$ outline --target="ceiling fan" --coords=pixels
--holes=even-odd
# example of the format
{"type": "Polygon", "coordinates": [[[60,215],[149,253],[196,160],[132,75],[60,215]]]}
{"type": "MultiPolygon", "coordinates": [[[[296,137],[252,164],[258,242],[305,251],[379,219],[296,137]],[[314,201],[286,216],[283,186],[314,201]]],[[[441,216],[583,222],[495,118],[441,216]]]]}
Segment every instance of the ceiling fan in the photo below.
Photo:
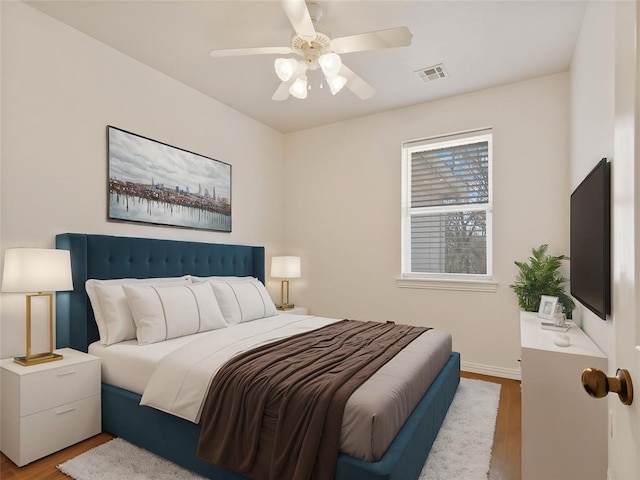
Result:
{"type": "Polygon", "coordinates": [[[305,3],[305,0],[281,0],[281,4],[295,32],[292,37],[291,46],[224,49],[212,50],[209,54],[213,57],[222,57],[267,54],[277,54],[281,55],[294,54],[303,58],[279,58],[275,60],[274,67],[279,78],[282,82],[271,98],[277,101],[286,100],[291,95],[302,100],[307,97],[308,84],[307,71],[321,69],[332,94],[336,94],[345,86],[360,98],[365,99],[372,97],[376,93],[374,88],[343,64],[339,54],[387,48],[406,46],[411,45],[412,35],[407,27],[400,27],[346,36],[332,39],[318,23],[323,11],[316,3],[305,3]]]}

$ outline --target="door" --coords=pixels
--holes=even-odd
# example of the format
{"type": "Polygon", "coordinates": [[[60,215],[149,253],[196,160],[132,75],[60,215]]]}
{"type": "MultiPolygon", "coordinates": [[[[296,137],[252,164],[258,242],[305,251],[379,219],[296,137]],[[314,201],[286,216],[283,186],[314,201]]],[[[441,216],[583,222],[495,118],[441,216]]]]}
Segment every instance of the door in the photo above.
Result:
{"type": "Polygon", "coordinates": [[[640,63],[637,33],[640,11],[636,2],[616,2],[615,136],[612,175],[612,308],[616,342],[615,358],[609,360],[609,374],[614,375],[618,367],[629,370],[636,390],[632,406],[624,406],[615,394],[608,395],[611,427],[609,433],[609,480],[640,480],[640,351],[635,349],[640,343],[640,108],[638,101],[640,90],[638,70],[640,63]]]}

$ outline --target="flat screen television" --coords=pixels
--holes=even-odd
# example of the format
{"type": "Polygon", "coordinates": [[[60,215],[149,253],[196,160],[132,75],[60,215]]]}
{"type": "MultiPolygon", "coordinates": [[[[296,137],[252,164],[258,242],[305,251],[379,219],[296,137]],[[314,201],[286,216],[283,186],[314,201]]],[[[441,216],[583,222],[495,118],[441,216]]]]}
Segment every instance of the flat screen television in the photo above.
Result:
{"type": "Polygon", "coordinates": [[[576,188],[571,195],[570,208],[570,287],[571,295],[600,318],[606,320],[606,315],[611,313],[610,222],[610,165],[604,157],[576,188]]]}

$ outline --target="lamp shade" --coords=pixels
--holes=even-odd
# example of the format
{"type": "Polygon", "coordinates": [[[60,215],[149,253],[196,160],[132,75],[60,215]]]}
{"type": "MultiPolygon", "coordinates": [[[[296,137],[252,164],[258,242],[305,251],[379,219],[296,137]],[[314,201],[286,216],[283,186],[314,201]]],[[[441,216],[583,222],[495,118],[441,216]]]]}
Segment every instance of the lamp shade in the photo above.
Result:
{"type": "Polygon", "coordinates": [[[307,80],[308,80],[306,75],[300,75],[289,88],[289,91],[291,95],[299,99],[303,99],[307,98],[307,85],[308,87],[307,80]]]}
{"type": "Polygon", "coordinates": [[[298,69],[298,61],[294,59],[289,59],[279,58],[274,61],[274,66],[277,76],[283,81],[287,81],[295,74],[298,69]]]}
{"type": "Polygon", "coordinates": [[[336,94],[344,87],[347,82],[346,78],[340,75],[338,75],[331,77],[327,77],[327,82],[329,85],[332,95],[336,94]]]}
{"type": "Polygon", "coordinates": [[[301,262],[300,257],[292,256],[282,256],[278,257],[272,257],[271,268],[271,276],[275,278],[299,278],[301,275],[301,262]]]}
{"type": "Polygon", "coordinates": [[[2,282],[2,291],[26,293],[33,292],[49,292],[73,290],[73,286],[71,270],[70,254],[68,250],[28,248],[13,248],[5,250],[4,267],[2,282]]]}
{"type": "Polygon", "coordinates": [[[327,53],[322,55],[317,59],[325,76],[330,77],[336,76],[340,71],[342,64],[341,59],[338,54],[334,53],[327,53]]]}

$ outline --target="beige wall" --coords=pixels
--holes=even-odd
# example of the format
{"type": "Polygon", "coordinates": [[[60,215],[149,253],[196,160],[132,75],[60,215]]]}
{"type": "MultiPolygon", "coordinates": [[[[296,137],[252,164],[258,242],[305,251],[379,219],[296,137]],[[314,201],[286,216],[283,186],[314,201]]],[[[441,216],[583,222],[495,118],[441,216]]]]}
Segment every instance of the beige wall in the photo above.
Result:
{"type": "MultiPolygon", "coordinates": [[[[614,147],[614,128],[615,34],[615,4],[611,2],[590,2],[586,9],[571,65],[570,164],[570,190],[572,191],[592,169],[600,159],[605,157],[612,160],[614,147]]],[[[576,301],[579,318],[585,331],[611,360],[614,352],[614,329],[612,320],[604,321],[576,301]]]]}
{"type": "MultiPolygon", "coordinates": [[[[231,243],[266,245],[268,255],[280,253],[284,240],[282,217],[284,198],[282,191],[283,138],[281,134],[98,42],[20,2],[2,2],[2,131],[1,226],[0,247],[53,247],[55,234],[61,232],[82,232],[231,243]],[[109,124],[232,164],[233,230],[231,234],[106,222],[107,165],[106,128],[109,124]]],[[[2,358],[24,353],[24,295],[3,294],[0,353],[2,358]]],[[[273,282],[274,296],[278,286],[273,282]]]]}
{"type": "Polygon", "coordinates": [[[391,320],[446,329],[453,334],[454,348],[461,352],[465,365],[507,375],[517,374],[520,345],[517,299],[509,287],[517,271],[513,260],[526,260],[532,247],[548,242],[552,254],[568,253],[568,155],[569,74],[558,74],[529,81],[517,83],[287,135],[286,140],[288,216],[286,224],[288,253],[302,256],[303,279],[291,281],[293,301],[309,307],[313,314],[384,321],[391,320]],[[494,128],[494,200],[493,223],[494,278],[499,284],[497,293],[488,293],[397,288],[395,279],[400,275],[401,142],[485,127],[494,128]]]}
{"type": "MultiPolygon", "coordinates": [[[[532,247],[549,242],[552,253],[568,253],[568,74],[560,74],[411,107],[284,136],[224,106],[19,2],[2,2],[2,114],[1,247],[52,246],[55,233],[69,231],[266,245],[268,254],[300,254],[303,259],[303,278],[291,282],[292,300],[321,315],[422,324],[450,330],[466,365],[499,374],[517,375],[519,351],[518,305],[509,286],[516,272],[514,259],[526,259],[532,247]],[[395,282],[400,270],[400,148],[403,141],[491,126],[494,132],[494,276],[499,284],[497,293],[399,289],[395,282]],[[233,233],[227,234],[106,222],[106,133],[107,123],[233,164],[233,233]]],[[[2,300],[1,357],[23,352],[23,297],[4,294],[2,300]]],[[[267,283],[277,299],[277,281],[267,283]]]]}

